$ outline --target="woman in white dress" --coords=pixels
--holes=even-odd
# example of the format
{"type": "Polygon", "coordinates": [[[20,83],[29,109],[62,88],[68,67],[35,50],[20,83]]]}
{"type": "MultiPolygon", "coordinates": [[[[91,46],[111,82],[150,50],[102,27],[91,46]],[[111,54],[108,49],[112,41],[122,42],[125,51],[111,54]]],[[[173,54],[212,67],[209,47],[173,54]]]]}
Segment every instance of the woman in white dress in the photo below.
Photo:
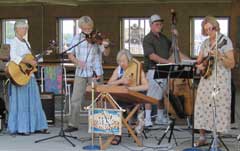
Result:
{"type": "Polygon", "coordinates": [[[230,125],[231,99],[231,70],[235,64],[232,43],[230,39],[226,36],[220,33],[220,29],[219,24],[215,18],[210,16],[204,18],[202,25],[202,34],[209,37],[202,43],[200,52],[196,62],[199,63],[195,66],[201,71],[207,68],[204,65],[203,61],[205,56],[210,55],[217,56],[217,65],[215,69],[215,62],[213,66],[212,74],[206,79],[202,77],[198,87],[195,108],[194,118],[195,128],[200,130],[200,138],[195,144],[196,147],[206,145],[207,141],[205,135],[205,130],[213,131],[215,130],[221,133],[226,133],[230,129],[230,125]],[[217,95],[213,96],[216,91],[214,90],[218,90],[217,95]],[[216,50],[216,40],[217,42],[217,48],[216,50]],[[213,115],[216,111],[216,116],[213,115]]]}

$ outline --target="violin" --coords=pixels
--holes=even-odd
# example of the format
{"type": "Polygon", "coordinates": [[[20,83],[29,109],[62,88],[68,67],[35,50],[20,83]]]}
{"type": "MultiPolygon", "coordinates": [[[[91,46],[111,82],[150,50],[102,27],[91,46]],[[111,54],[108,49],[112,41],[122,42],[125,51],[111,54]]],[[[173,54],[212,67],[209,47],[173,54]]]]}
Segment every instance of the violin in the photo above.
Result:
{"type": "Polygon", "coordinates": [[[84,33],[86,37],[86,39],[89,43],[93,44],[97,44],[101,45],[102,44],[104,39],[106,39],[104,35],[96,30],[93,30],[90,34],[86,34],[84,33]]]}

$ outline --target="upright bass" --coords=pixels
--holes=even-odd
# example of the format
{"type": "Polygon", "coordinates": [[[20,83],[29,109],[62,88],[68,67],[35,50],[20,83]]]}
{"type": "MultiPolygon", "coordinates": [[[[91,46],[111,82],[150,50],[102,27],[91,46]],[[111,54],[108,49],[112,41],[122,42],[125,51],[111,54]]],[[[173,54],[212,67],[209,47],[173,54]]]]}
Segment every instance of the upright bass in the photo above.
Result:
{"type": "MultiPolygon", "coordinates": [[[[192,113],[192,103],[191,94],[190,81],[187,79],[173,79],[175,80],[170,80],[170,85],[169,100],[167,99],[165,99],[165,105],[169,106],[168,107],[168,112],[171,114],[176,115],[181,118],[183,118],[186,116],[190,116],[192,113]]],[[[172,52],[173,55],[168,59],[176,64],[180,64],[182,59],[190,59],[184,55],[179,51],[177,35],[176,30],[176,24],[177,20],[176,17],[176,13],[173,9],[171,10],[172,20],[171,28],[172,32],[172,44],[171,48],[172,52]]]]}

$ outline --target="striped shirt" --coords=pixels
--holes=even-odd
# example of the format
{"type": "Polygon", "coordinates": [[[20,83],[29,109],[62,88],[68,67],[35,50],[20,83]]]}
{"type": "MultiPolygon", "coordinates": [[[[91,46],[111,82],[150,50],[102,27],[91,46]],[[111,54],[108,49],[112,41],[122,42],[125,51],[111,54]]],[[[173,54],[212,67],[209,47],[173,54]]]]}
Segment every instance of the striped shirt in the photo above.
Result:
{"type": "MultiPolygon", "coordinates": [[[[85,40],[86,41],[84,41],[67,53],[71,53],[74,54],[77,59],[82,61],[85,62],[85,66],[86,67],[82,68],[79,66],[76,67],[75,76],[84,77],[92,77],[93,75],[94,70],[95,72],[98,76],[103,75],[102,60],[102,53],[104,49],[105,48],[101,46],[103,45],[93,44],[92,44],[85,40]]],[[[79,42],[85,39],[85,36],[82,32],[74,37],[70,46],[71,47],[78,43],[79,42]]]]}

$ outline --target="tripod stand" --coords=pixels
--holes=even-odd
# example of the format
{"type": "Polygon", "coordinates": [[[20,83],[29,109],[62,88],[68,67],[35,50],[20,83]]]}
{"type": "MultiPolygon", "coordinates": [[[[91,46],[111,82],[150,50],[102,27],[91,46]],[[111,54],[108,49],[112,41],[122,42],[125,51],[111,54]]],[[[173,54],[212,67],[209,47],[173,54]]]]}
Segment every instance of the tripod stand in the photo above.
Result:
{"type": "MultiPolygon", "coordinates": [[[[213,142],[219,140],[226,150],[229,151],[228,147],[226,145],[223,141],[220,136],[217,135],[216,138],[212,138],[208,151],[211,151],[211,147],[216,145],[214,144],[218,142],[213,142]],[[214,139],[215,139],[215,140],[214,141],[214,139]]],[[[212,150],[215,151],[219,151],[219,149],[217,150],[212,150]]]]}
{"type": "MultiPolygon", "coordinates": [[[[59,137],[61,137],[68,141],[74,148],[75,146],[75,144],[71,142],[68,138],[72,138],[77,139],[77,137],[66,135],[63,128],[63,115],[64,101],[64,97],[66,97],[63,92],[64,92],[64,84],[63,75],[62,76],[62,80],[61,78],[62,83],[62,87],[61,94],[62,92],[61,99],[61,125],[60,129],[59,134],[54,136],[42,139],[35,141],[35,143],[41,142],[47,140],[59,137]]],[[[80,41],[76,44],[66,50],[60,54],[61,56],[61,60],[62,74],[63,74],[64,64],[64,54],[65,54],[69,51],[77,46],[86,40],[87,39],[84,39],[80,41]]]]}
{"type": "Polygon", "coordinates": [[[170,135],[169,136],[168,143],[172,142],[171,141],[172,135],[175,141],[176,146],[177,144],[176,138],[173,132],[175,124],[175,118],[171,118],[171,122],[167,128],[164,132],[164,133],[160,139],[159,140],[157,144],[160,145],[162,141],[169,131],[170,129],[170,135]]]}
{"type": "MultiPolygon", "coordinates": [[[[154,75],[154,79],[166,78],[167,76],[168,82],[168,83],[170,82],[170,78],[180,78],[189,79],[193,77],[193,65],[174,64],[158,64],[154,75]]],[[[174,137],[176,145],[177,145],[176,139],[173,132],[175,124],[175,118],[173,118],[172,117],[171,122],[162,136],[159,140],[158,143],[159,146],[161,142],[164,137],[165,137],[169,130],[171,130],[168,142],[170,143],[172,136],[174,137]]],[[[182,106],[181,102],[176,101],[171,101],[170,96],[170,88],[169,83],[168,85],[168,98],[171,104],[177,108],[178,107],[182,106]],[[175,103],[178,102],[177,104],[175,103]]],[[[178,109],[184,114],[184,112],[183,108],[182,109],[178,109]]]]}

